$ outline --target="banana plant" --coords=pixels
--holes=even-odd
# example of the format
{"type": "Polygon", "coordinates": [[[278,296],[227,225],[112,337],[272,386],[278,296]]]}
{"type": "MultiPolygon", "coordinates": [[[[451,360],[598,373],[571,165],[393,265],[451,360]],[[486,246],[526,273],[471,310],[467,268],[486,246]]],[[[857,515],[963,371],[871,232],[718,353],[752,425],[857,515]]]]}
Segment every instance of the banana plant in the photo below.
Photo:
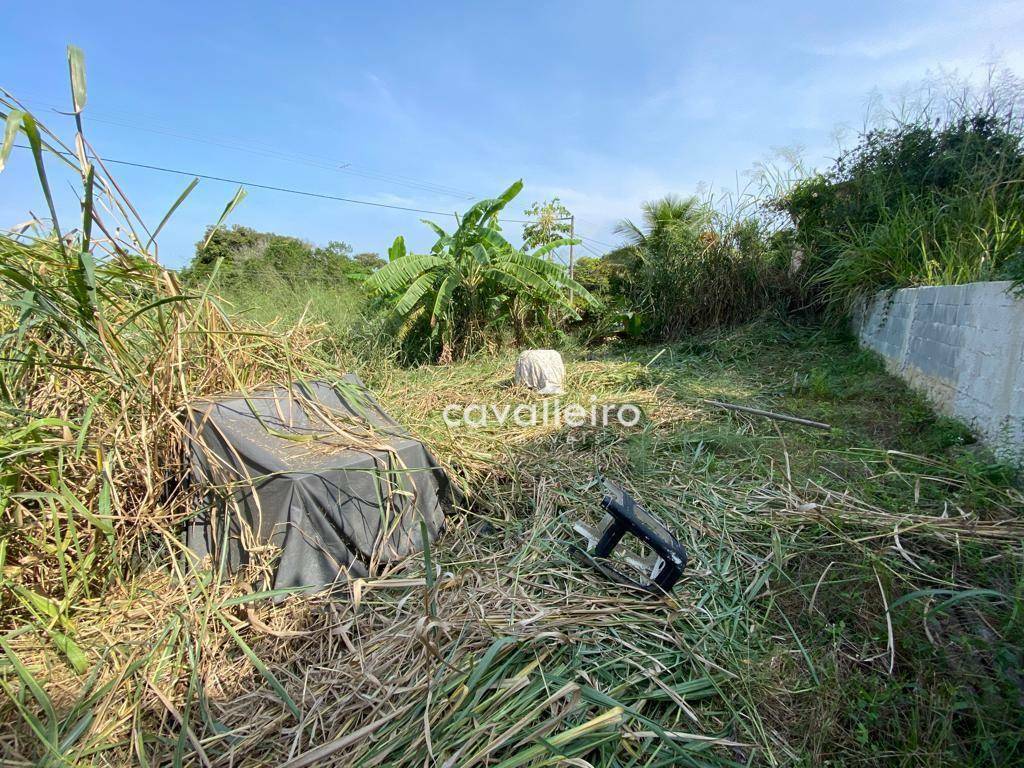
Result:
{"type": "Polygon", "coordinates": [[[520,179],[497,197],[477,202],[459,219],[456,231],[449,233],[436,223],[424,220],[438,237],[428,254],[410,253],[400,235],[389,250],[389,262],[367,281],[371,288],[391,302],[391,312],[399,325],[399,336],[404,339],[413,334],[423,334],[432,351],[444,360],[462,356],[479,346],[488,333],[513,323],[523,306],[541,306],[577,317],[573,304],[596,305],[596,300],[578,283],[571,279],[563,266],[545,258],[555,249],[577,241],[562,238],[530,252],[515,248],[502,235],[497,221],[499,212],[519,193],[523,185],[520,179]]]}

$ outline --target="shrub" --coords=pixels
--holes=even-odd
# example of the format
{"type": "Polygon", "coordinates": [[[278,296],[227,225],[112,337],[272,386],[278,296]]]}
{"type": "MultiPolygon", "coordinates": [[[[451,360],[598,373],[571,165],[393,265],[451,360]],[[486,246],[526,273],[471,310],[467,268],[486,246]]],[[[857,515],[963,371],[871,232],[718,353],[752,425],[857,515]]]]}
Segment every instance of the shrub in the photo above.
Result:
{"type": "Polygon", "coordinates": [[[696,198],[668,197],[644,204],[642,223],[623,221],[617,230],[628,238],[630,245],[605,256],[599,273],[607,282],[611,296],[621,295],[635,316],[630,316],[630,326],[662,339],[674,339],[696,330],[742,322],[773,306],[785,306],[791,294],[787,272],[788,259],[775,236],[769,234],[764,225],[755,219],[727,217],[696,198]]]}
{"type": "Polygon", "coordinates": [[[366,302],[365,280],[381,262],[375,253],[364,253],[351,257],[352,248],[344,242],[334,240],[321,248],[298,238],[270,232],[260,232],[245,226],[208,228],[204,240],[197,244],[193,262],[179,274],[186,288],[202,287],[218,297],[232,311],[258,323],[286,331],[303,324],[318,328],[329,349],[322,351],[336,356],[340,353],[354,353],[359,345],[355,343],[366,302]]]}
{"type": "Polygon", "coordinates": [[[839,157],[828,171],[802,181],[774,202],[776,207],[790,214],[797,227],[797,241],[806,253],[803,275],[815,302],[844,314],[858,299],[884,289],[916,285],[959,283],[1016,276],[1024,246],[1024,149],[1022,125],[1012,107],[991,99],[964,106],[953,104],[944,117],[933,118],[929,111],[909,120],[894,120],[889,126],[862,134],[857,145],[839,157]]]}
{"type": "Polygon", "coordinates": [[[322,248],[298,238],[270,232],[259,232],[248,227],[237,225],[232,227],[208,227],[203,240],[197,243],[192,263],[181,273],[184,283],[200,282],[215,274],[223,285],[230,287],[240,282],[248,282],[258,287],[262,282],[277,280],[294,285],[316,282],[337,283],[341,281],[358,282],[365,280],[382,262],[376,254],[366,253],[351,257],[352,247],[341,241],[332,241],[322,248]]]}

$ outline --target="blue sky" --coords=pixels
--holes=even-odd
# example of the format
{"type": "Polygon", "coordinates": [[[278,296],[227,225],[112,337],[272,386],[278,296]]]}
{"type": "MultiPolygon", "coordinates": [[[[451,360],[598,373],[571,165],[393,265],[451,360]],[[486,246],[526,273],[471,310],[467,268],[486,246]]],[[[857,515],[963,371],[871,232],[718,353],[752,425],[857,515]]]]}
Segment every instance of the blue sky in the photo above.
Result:
{"type": "MultiPolygon", "coordinates": [[[[616,241],[611,225],[622,216],[636,216],[640,202],[666,193],[737,187],[738,176],[779,147],[800,147],[812,166],[836,154],[836,131],[850,135],[862,124],[872,92],[896,97],[904,86],[944,69],[977,79],[992,60],[1024,75],[1024,3],[935,1],[831,3],[537,2],[323,3],[250,1],[243,3],[17,3],[5,8],[6,41],[0,53],[0,85],[23,98],[42,120],[71,137],[71,123],[51,110],[69,104],[64,46],[71,41],[85,50],[89,89],[85,131],[103,156],[385,203],[443,211],[464,210],[469,196],[491,196],[521,176],[527,185],[510,210],[517,217],[531,201],[558,195],[578,216],[578,229],[592,249],[616,241]]],[[[418,215],[252,189],[230,221],[320,242],[341,238],[359,250],[384,251],[398,233],[419,249],[433,240],[418,215]]],[[[186,263],[206,224],[215,220],[234,191],[232,186],[203,180],[161,237],[160,259],[172,267],[186,263]]],[[[44,209],[28,153],[17,150],[0,178],[0,226],[9,227],[44,209]]],[[[116,176],[146,219],[157,223],[189,179],[137,169],[117,168],[116,176]]],[[[71,192],[58,181],[64,211],[70,210],[71,192]]]]}

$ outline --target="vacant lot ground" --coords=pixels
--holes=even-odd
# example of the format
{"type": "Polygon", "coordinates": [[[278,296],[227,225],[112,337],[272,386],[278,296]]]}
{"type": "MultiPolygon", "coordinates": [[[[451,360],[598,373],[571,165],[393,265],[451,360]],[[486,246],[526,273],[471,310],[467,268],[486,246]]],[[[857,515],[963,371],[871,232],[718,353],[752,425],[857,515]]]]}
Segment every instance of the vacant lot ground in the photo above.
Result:
{"type": "MultiPolygon", "coordinates": [[[[10,645],[45,688],[63,733],[89,734],[96,760],[116,764],[133,752],[156,764],[262,765],[283,763],[385,765],[645,765],[1007,763],[1019,757],[1021,732],[1021,495],[1007,470],[989,464],[962,427],[939,417],[844,337],[818,330],[765,322],[663,348],[619,350],[569,360],[564,403],[640,405],[645,415],[636,427],[449,427],[440,415],[447,404],[515,405],[537,397],[512,386],[513,354],[441,367],[362,371],[385,405],[431,445],[473,496],[472,509],[452,516],[447,531],[426,556],[383,578],[353,583],[339,601],[305,598],[241,609],[245,588],[231,584],[180,584],[154,572],[121,595],[83,603],[78,639],[94,670],[76,677],[45,637],[23,632],[10,645]],[[692,561],[671,600],[624,593],[571,556],[573,520],[598,517],[599,491],[588,487],[597,469],[629,486],[684,541],[692,561]],[[753,405],[831,423],[830,432],[716,409],[703,398],[753,405]]],[[[3,751],[17,763],[36,751],[22,716],[7,710],[3,751]]]]}
{"type": "Polygon", "coordinates": [[[940,417],[840,333],[766,323],[666,347],[606,353],[593,360],[571,360],[563,403],[639,403],[646,417],[636,428],[449,428],[439,416],[446,403],[514,405],[534,399],[511,386],[512,356],[449,367],[405,371],[378,383],[386,404],[434,446],[480,499],[476,514],[455,524],[435,553],[441,569],[475,586],[441,601],[437,619],[452,622],[453,642],[442,644],[442,656],[455,647],[467,616],[480,617],[495,638],[509,637],[488,673],[510,710],[482,711],[471,719],[486,735],[468,737],[461,729],[434,736],[435,754],[450,756],[467,742],[505,752],[583,754],[592,762],[655,764],[703,751],[701,759],[765,763],[983,760],[1001,763],[1016,754],[1022,722],[1019,631],[1021,500],[1008,471],[990,463],[962,426],[940,417]],[[585,489],[598,468],[627,485],[679,533],[693,559],[673,601],[650,602],[623,595],[570,557],[573,519],[597,516],[599,491],[585,489]],[[834,428],[825,431],[718,410],[701,398],[747,404],[827,422],[834,428]],[[616,703],[628,709],[623,741],[610,723],[554,746],[538,741],[600,716],[616,703]],[[582,686],[563,704],[544,703],[561,685],[582,686]],[[600,743],[599,757],[585,750],[600,743]]]}

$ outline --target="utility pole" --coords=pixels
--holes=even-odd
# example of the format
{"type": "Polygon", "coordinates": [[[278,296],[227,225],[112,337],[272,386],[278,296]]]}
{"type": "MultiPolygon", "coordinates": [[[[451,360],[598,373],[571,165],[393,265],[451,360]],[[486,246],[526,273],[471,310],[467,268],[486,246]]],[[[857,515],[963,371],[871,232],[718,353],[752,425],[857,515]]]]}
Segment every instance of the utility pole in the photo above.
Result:
{"type": "MultiPolygon", "coordinates": [[[[569,259],[569,275],[570,279],[574,279],[574,230],[575,216],[573,213],[570,217],[570,236],[569,259]]],[[[570,287],[570,305],[574,304],[574,290],[570,287]]]]}
{"type": "Polygon", "coordinates": [[[570,216],[570,239],[569,262],[569,275],[572,280],[574,273],[574,247],[573,243],[574,237],[574,226],[575,218],[574,214],[570,216]]]}

